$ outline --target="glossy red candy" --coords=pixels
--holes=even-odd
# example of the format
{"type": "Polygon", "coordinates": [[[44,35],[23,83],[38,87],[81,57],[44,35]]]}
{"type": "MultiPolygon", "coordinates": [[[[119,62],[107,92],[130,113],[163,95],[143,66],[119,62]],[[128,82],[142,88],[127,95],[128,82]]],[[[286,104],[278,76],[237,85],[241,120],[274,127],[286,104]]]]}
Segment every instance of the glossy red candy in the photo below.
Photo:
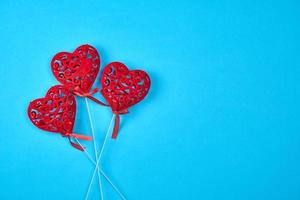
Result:
{"type": "MultiPolygon", "coordinates": [[[[55,133],[59,133],[63,136],[70,138],[71,137],[86,140],[91,140],[91,137],[77,134],[73,133],[73,130],[76,112],[76,103],[74,95],[66,88],[61,85],[57,85],[50,88],[44,98],[41,98],[31,101],[28,108],[28,115],[32,123],[39,128],[43,130],[55,133]]],[[[76,149],[83,150],[80,146],[70,141],[71,143],[76,149]]]]}

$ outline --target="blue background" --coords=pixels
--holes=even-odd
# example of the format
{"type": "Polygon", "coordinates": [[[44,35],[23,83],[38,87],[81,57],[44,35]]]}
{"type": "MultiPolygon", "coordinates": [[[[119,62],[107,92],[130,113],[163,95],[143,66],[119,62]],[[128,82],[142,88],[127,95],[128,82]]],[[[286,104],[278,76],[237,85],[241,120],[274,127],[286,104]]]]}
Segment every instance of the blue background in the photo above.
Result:
{"type": "MultiPolygon", "coordinates": [[[[1,127],[0,142],[0,199],[83,199],[87,189],[93,167],[84,154],[73,149],[65,138],[38,129],[31,124],[26,113],[29,101],[44,96],[49,87],[58,83],[52,75],[49,64],[53,56],[60,51],[73,51],[77,46],[87,43],[96,47],[101,54],[102,68],[111,61],[122,61],[131,69],[143,69],[150,74],[152,82],[151,90],[145,100],[130,109],[130,114],[122,116],[122,126],[117,141],[109,140],[103,159],[103,168],[129,200],[168,199],[210,200],[215,199],[272,199],[300,199],[300,105],[299,75],[300,69],[300,50],[299,1],[234,1],[113,1],[14,1],[2,0],[0,8],[1,87],[0,122],[1,127]]],[[[98,142],[102,142],[111,117],[111,111],[90,101],[98,142]]],[[[75,132],[91,134],[84,99],[77,98],[78,103],[75,132]]],[[[104,199],[119,199],[106,181],[104,187],[104,199]]],[[[91,199],[100,198],[94,182],[91,199]]],[[[92,143],[84,142],[92,154],[92,143]]],[[[94,86],[100,86],[97,78],[94,86]]]]}

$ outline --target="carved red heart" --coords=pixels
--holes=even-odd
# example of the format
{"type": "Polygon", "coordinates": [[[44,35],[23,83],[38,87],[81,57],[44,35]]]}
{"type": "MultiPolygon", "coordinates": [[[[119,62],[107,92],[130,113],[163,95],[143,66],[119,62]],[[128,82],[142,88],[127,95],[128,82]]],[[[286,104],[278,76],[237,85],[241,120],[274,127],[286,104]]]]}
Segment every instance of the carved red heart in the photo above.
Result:
{"type": "Polygon", "coordinates": [[[105,98],[108,102],[114,112],[118,113],[122,112],[131,106],[141,101],[147,94],[150,88],[150,79],[146,72],[139,70],[129,70],[123,63],[117,62],[112,62],[105,67],[101,76],[101,83],[102,87],[101,92],[105,98]]]}
{"type": "Polygon", "coordinates": [[[80,93],[88,93],[90,90],[97,76],[100,66],[100,58],[98,53],[96,49],[89,45],[82,45],[76,49],[73,53],[63,52],[56,54],[53,58],[51,62],[51,68],[53,73],[57,80],[68,88],[76,91],[80,93]]]}
{"type": "Polygon", "coordinates": [[[64,136],[68,136],[72,134],[76,112],[76,103],[74,95],[70,93],[68,89],[60,85],[57,85],[50,88],[44,98],[40,98],[32,101],[28,108],[28,115],[32,123],[39,128],[43,130],[62,134],[64,136]]]}

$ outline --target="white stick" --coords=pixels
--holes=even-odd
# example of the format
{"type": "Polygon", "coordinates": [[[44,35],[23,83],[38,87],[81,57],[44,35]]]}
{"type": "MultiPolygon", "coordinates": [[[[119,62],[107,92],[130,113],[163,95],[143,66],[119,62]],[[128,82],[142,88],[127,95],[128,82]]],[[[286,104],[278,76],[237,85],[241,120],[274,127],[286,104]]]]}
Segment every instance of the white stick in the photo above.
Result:
{"type": "MultiPolygon", "coordinates": [[[[100,152],[98,158],[96,162],[96,164],[92,177],[89,187],[88,192],[87,190],[86,200],[89,194],[91,185],[93,181],[96,171],[96,170],[99,166],[99,163],[101,167],[101,164],[100,163],[103,151],[108,137],[108,133],[109,134],[112,123],[115,116],[116,115],[113,115],[110,122],[109,127],[106,134],[105,139],[100,152]]],[[[118,194],[119,195],[121,199],[126,200],[126,199],[122,193],[118,190],[118,188],[113,185],[110,181],[111,180],[108,180],[112,186],[118,194]]]]}
{"type": "MultiPolygon", "coordinates": [[[[97,147],[95,134],[94,127],[92,119],[90,110],[87,98],[85,98],[85,101],[88,113],[89,119],[90,124],[92,133],[93,140],[94,152],[96,161],[98,158],[97,151],[97,147]]],[[[102,200],[104,199],[103,196],[102,184],[100,175],[99,170],[99,168],[97,168],[97,172],[99,184],[99,188],[101,199],[102,200]]]]}
{"type": "MultiPolygon", "coordinates": [[[[119,190],[113,183],[110,179],[104,172],[99,165],[97,166],[97,164],[93,159],[88,152],[89,151],[84,150],[84,152],[87,157],[95,166],[96,168],[96,166],[99,168],[100,172],[110,184],[113,188],[120,196],[122,199],[126,199],[121,197],[123,196],[122,194],[119,190]]],[[[82,144],[81,146],[81,144],[77,138],[74,138],[81,147],[84,148],[82,144]]]]}

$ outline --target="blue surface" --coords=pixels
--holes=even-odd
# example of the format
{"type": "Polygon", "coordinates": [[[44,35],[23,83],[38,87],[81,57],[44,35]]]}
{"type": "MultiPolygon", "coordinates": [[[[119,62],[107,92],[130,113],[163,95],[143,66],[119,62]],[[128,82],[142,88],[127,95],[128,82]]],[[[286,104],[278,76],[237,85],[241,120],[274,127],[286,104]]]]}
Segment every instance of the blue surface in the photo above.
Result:
{"type": "MultiPolygon", "coordinates": [[[[103,66],[112,61],[122,61],[132,69],[142,69],[150,73],[152,81],[151,91],[144,101],[130,109],[130,114],[123,116],[120,134],[116,141],[110,140],[104,153],[103,168],[129,200],[173,200],[178,199],[199,200],[225,199],[234,200],[246,199],[265,200],[300,199],[300,83],[300,50],[299,1],[175,1],[81,1],[2,1],[0,8],[1,83],[0,186],[0,199],[83,199],[92,173],[93,167],[84,154],[73,149],[64,138],[38,129],[31,124],[26,113],[29,100],[44,96],[49,87],[57,83],[50,70],[49,63],[55,53],[61,51],[72,51],[81,44],[88,43],[95,46],[100,52],[103,66]]],[[[111,115],[110,110],[91,103],[98,144],[102,143],[111,115]]],[[[84,100],[78,98],[78,109],[75,132],[91,134],[84,100]]],[[[104,185],[105,199],[119,199],[106,181],[104,185]]],[[[90,199],[99,199],[98,186],[94,183],[90,199]]],[[[91,143],[85,143],[92,154],[91,143]]]]}

